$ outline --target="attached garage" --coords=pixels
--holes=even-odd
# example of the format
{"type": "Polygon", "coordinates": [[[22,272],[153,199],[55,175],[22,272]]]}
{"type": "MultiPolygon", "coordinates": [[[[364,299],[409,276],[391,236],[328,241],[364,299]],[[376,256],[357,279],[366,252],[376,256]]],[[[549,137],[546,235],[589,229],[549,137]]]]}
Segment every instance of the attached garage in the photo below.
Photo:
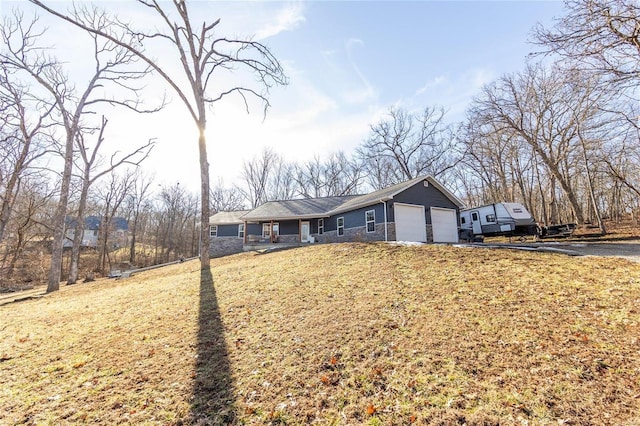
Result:
{"type": "Polygon", "coordinates": [[[441,208],[431,207],[430,211],[431,215],[433,242],[452,243],[457,243],[459,240],[458,232],[457,215],[455,210],[441,208]]]}
{"type": "Polygon", "coordinates": [[[415,205],[399,203],[394,203],[394,211],[396,235],[396,240],[400,241],[423,242],[427,242],[426,230],[425,207],[421,205],[415,205]]]}

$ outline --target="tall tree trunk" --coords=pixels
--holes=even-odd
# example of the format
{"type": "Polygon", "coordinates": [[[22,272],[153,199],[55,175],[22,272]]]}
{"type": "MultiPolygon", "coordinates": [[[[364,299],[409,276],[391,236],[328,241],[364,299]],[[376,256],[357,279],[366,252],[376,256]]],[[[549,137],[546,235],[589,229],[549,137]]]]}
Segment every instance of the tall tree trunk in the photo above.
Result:
{"type": "Polygon", "coordinates": [[[202,113],[199,125],[199,141],[198,139],[201,179],[201,217],[200,240],[200,257],[201,269],[208,269],[210,265],[209,238],[210,240],[209,227],[210,227],[209,216],[210,211],[209,200],[210,183],[209,178],[209,168],[207,152],[205,132],[206,126],[206,122],[204,118],[204,113],[202,113]]]}
{"type": "Polygon", "coordinates": [[[591,173],[588,162],[588,158],[586,152],[586,148],[583,140],[581,139],[583,159],[585,168],[587,181],[587,185],[594,214],[596,218],[601,235],[606,235],[606,230],[595,195],[591,173]]]}
{"type": "Polygon", "coordinates": [[[135,264],[136,248],[136,240],[137,228],[139,212],[137,210],[134,214],[133,229],[130,245],[129,262],[132,266],[133,265],[135,264]]]}
{"type": "Polygon", "coordinates": [[[64,166],[59,199],[52,225],[54,229],[51,256],[51,263],[48,280],[47,293],[59,290],[62,264],[63,248],[63,244],[65,236],[65,219],[67,210],[72,173],[73,159],[73,151],[75,131],[67,132],[65,147],[64,166]]]}
{"type": "Polygon", "coordinates": [[[88,191],[88,185],[89,181],[88,174],[89,170],[85,169],[85,175],[83,180],[81,194],[79,202],[76,228],[72,245],[71,258],[67,283],[68,285],[75,284],[78,278],[79,262],[81,245],[85,227],[84,216],[88,191]]]}

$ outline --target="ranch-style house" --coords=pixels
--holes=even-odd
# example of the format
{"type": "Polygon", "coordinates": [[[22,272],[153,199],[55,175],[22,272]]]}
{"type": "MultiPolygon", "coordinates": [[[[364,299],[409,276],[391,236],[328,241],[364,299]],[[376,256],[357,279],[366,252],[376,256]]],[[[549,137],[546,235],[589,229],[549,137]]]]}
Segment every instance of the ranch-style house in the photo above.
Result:
{"type": "Polygon", "coordinates": [[[459,241],[459,212],[464,204],[432,176],[422,176],[369,194],[276,201],[267,202],[252,210],[220,212],[210,217],[210,256],[222,256],[248,250],[278,246],[295,246],[304,244],[355,241],[395,241],[455,243],[459,241]]]}

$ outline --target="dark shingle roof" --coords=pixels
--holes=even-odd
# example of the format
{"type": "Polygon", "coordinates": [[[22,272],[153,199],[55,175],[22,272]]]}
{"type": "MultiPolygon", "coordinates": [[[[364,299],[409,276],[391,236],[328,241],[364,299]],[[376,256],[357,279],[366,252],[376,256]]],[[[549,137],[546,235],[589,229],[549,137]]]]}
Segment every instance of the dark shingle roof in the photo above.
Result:
{"type": "Polygon", "coordinates": [[[340,196],[336,197],[329,197],[266,202],[242,217],[246,221],[258,220],[279,220],[328,216],[328,212],[345,203],[360,196],[340,196]]]}
{"type": "Polygon", "coordinates": [[[238,211],[227,211],[219,212],[210,217],[210,225],[224,225],[239,224],[243,223],[242,217],[251,210],[240,210],[238,211]]]}
{"type": "Polygon", "coordinates": [[[368,206],[393,199],[394,196],[419,183],[426,180],[445,195],[456,205],[463,207],[462,201],[444,187],[431,176],[422,176],[364,195],[343,196],[267,202],[243,215],[238,217],[246,221],[284,220],[326,217],[336,214],[368,206]]]}
{"type": "Polygon", "coordinates": [[[384,201],[390,200],[396,195],[420,182],[427,180],[432,185],[442,192],[446,196],[455,204],[459,207],[463,206],[462,200],[460,200],[432,177],[428,176],[421,176],[416,178],[364,195],[358,197],[352,200],[346,202],[332,210],[329,214],[335,214],[364,207],[384,201]]]}

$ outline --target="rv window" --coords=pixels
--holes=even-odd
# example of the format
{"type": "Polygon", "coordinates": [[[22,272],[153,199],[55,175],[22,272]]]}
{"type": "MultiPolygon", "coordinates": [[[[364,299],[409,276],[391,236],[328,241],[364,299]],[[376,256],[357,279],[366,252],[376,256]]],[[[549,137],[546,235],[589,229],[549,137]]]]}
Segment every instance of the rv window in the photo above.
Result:
{"type": "Polygon", "coordinates": [[[461,224],[465,224],[466,223],[466,219],[465,217],[461,217],[461,224]]]}
{"type": "Polygon", "coordinates": [[[522,209],[518,208],[514,208],[513,211],[515,213],[523,213],[522,209]]]}
{"type": "Polygon", "coordinates": [[[496,222],[496,216],[494,214],[490,214],[486,216],[486,221],[489,222],[496,222]]]}
{"type": "Polygon", "coordinates": [[[472,212],[472,221],[478,221],[478,215],[475,211],[473,214],[472,212]]]}

